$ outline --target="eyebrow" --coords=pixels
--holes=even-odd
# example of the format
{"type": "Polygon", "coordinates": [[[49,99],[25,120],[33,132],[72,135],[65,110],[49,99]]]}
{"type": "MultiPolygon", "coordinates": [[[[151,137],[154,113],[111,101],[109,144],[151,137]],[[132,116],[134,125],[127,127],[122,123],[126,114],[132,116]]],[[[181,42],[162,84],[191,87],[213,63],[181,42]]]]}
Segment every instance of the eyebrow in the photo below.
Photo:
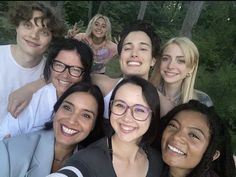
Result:
{"type": "MultiPolygon", "coordinates": [[[[162,58],[164,56],[172,57],[170,55],[166,54],[162,54],[162,58]]],[[[185,57],[181,55],[182,56],[175,56],[178,58],[185,58],[185,57]]]]}
{"type": "MultiPolygon", "coordinates": [[[[144,45],[150,47],[152,46],[147,43],[143,42],[139,42],[139,44],[144,45]]],[[[132,45],[132,42],[126,42],[128,43],[124,43],[123,46],[128,45],[132,45]]]]}
{"type": "MultiPolygon", "coordinates": [[[[205,134],[202,130],[202,129],[194,127],[187,127],[187,128],[195,130],[199,132],[205,137],[207,137],[205,134]]],[[[179,121],[177,119],[173,118],[172,120],[176,122],[180,125],[179,121]]]]}

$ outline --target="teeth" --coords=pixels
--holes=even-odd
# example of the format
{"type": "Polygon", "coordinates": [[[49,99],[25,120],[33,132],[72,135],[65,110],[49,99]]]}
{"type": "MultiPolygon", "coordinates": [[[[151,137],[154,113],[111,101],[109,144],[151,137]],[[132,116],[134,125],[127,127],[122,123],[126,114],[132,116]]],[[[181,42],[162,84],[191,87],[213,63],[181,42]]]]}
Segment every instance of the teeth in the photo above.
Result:
{"type": "Polygon", "coordinates": [[[168,76],[173,76],[178,75],[176,73],[166,72],[164,73],[168,76]]]}
{"type": "Polygon", "coordinates": [[[129,60],[128,65],[139,66],[141,65],[141,63],[136,61],[130,61],[129,60]]]}
{"type": "Polygon", "coordinates": [[[71,82],[59,80],[59,83],[65,85],[69,85],[70,83],[71,82]]]}
{"type": "Polygon", "coordinates": [[[179,154],[184,155],[185,153],[174,147],[170,145],[168,145],[168,148],[174,152],[175,152],[179,154]]]}
{"type": "Polygon", "coordinates": [[[62,126],[62,128],[63,132],[64,132],[71,135],[77,133],[75,132],[79,132],[72,129],[68,128],[64,126],[62,126]]]}

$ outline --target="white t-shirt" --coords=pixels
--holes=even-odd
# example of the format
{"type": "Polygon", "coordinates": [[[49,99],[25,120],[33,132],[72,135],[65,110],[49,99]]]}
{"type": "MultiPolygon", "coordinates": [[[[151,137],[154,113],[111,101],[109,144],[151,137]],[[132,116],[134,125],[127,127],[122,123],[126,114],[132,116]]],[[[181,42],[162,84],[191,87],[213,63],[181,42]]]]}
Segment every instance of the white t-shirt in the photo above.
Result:
{"type": "Polygon", "coordinates": [[[10,93],[23,86],[26,84],[39,79],[43,72],[43,71],[45,64],[45,59],[41,59],[43,60],[36,66],[32,68],[24,68],[18,64],[16,62],[12,55],[11,50],[11,46],[9,45],[1,45],[0,48],[0,125],[7,113],[8,98],[10,94],[10,93]]]}
{"type": "Polygon", "coordinates": [[[56,103],[57,99],[56,90],[52,83],[46,85],[40,89],[35,93],[34,93],[31,101],[27,107],[21,112],[17,118],[18,119],[13,118],[9,112],[7,115],[0,126],[0,139],[3,139],[7,134],[11,134],[11,137],[16,135],[23,134],[39,130],[44,128],[44,124],[49,121],[50,121],[52,117],[54,104],[56,103]]]}

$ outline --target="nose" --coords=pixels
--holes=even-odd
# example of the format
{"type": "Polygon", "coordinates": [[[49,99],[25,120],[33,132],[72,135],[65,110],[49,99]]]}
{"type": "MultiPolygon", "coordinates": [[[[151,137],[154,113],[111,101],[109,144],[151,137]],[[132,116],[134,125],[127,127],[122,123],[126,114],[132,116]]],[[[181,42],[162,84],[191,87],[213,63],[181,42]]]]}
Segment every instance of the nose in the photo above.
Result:
{"type": "Polygon", "coordinates": [[[173,138],[175,141],[183,144],[185,141],[185,136],[183,132],[184,131],[178,130],[180,131],[175,132],[175,134],[173,134],[173,138]]]}
{"type": "Polygon", "coordinates": [[[174,68],[174,61],[171,59],[168,63],[168,67],[169,69],[174,68]]]}
{"type": "Polygon", "coordinates": [[[137,49],[133,49],[132,52],[132,57],[135,58],[138,56],[138,52],[137,49]]]}
{"type": "Polygon", "coordinates": [[[131,108],[128,107],[123,117],[124,120],[127,121],[127,122],[132,120],[133,118],[133,114],[131,108]]]}
{"type": "Polygon", "coordinates": [[[73,125],[78,124],[79,120],[80,119],[78,114],[74,114],[69,117],[69,122],[73,125]]]}
{"type": "Polygon", "coordinates": [[[30,37],[34,39],[38,39],[39,37],[39,31],[36,29],[32,29],[30,33],[30,37]]]}
{"type": "Polygon", "coordinates": [[[63,77],[63,78],[67,78],[70,77],[69,70],[69,68],[67,68],[61,73],[63,77]]]}

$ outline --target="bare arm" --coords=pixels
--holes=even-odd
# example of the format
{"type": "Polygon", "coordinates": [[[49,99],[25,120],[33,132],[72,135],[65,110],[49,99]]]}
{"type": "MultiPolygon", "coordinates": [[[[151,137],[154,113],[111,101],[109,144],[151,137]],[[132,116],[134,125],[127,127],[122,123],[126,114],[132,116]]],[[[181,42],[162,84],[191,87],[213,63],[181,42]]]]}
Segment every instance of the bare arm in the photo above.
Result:
{"type": "Polygon", "coordinates": [[[28,104],[30,101],[34,93],[45,85],[46,85],[46,83],[44,79],[40,79],[38,80],[37,80],[27,84],[24,86],[16,90],[9,95],[8,102],[8,110],[12,115],[12,116],[16,118],[23,110],[28,104]]]}

